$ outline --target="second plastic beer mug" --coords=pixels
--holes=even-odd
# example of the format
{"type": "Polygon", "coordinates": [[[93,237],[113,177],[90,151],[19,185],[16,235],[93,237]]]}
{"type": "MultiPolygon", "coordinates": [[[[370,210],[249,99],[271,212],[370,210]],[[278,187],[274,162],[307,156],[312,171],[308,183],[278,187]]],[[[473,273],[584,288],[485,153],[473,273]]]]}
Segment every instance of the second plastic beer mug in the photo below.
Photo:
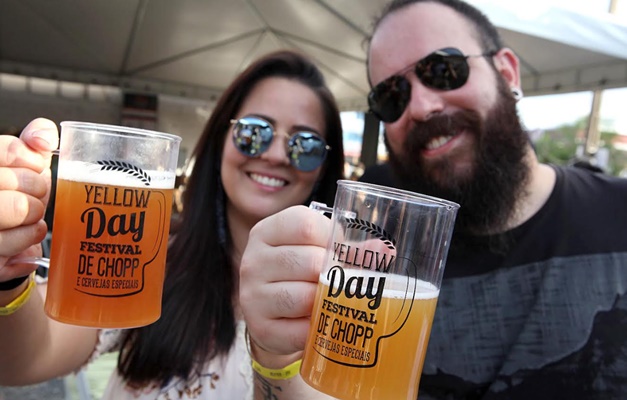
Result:
{"type": "Polygon", "coordinates": [[[303,379],[318,390],[340,399],[373,400],[417,399],[419,381],[455,218],[459,206],[451,202],[396,189],[350,181],[340,181],[332,212],[333,232],[327,247],[326,265],[321,274],[311,320],[311,326],[301,370],[303,379]]]}
{"type": "Polygon", "coordinates": [[[62,122],[49,279],[44,311],[52,318],[65,323],[85,326],[125,328],[146,325],[158,319],[161,312],[161,300],[174,184],[180,137],[163,133],[116,126],[73,122],[62,122]]]}

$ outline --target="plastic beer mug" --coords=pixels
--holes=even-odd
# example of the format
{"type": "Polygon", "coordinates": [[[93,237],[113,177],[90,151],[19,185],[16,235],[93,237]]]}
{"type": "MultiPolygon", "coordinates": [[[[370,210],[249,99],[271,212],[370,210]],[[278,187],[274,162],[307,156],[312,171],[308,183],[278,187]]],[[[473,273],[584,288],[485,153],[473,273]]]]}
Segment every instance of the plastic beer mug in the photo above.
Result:
{"type": "Polygon", "coordinates": [[[453,227],[459,204],[406,191],[353,181],[340,181],[333,208],[313,203],[312,208],[332,212],[333,232],[327,247],[325,267],[321,273],[311,319],[311,325],[300,374],[306,382],[320,391],[339,399],[352,400],[415,400],[438,296],[453,227]]]}
{"type": "Polygon", "coordinates": [[[160,317],[166,254],[180,137],[164,133],[118,126],[76,122],[62,122],[48,287],[45,303],[45,311],[49,317],[64,323],[98,328],[127,328],[150,324],[160,317]]]}

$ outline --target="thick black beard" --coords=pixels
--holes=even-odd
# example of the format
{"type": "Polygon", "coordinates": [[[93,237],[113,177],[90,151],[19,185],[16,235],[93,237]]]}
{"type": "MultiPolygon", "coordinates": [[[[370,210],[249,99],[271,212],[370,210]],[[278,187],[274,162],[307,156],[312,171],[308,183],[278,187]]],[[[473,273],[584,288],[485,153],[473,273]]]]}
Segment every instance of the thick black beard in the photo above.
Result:
{"type": "MultiPolygon", "coordinates": [[[[505,230],[516,209],[515,205],[525,194],[524,190],[529,174],[529,169],[524,159],[528,150],[529,139],[522,126],[516,110],[516,102],[503,82],[499,82],[499,98],[484,121],[475,111],[465,110],[449,116],[438,116],[417,124],[408,134],[403,147],[406,151],[399,155],[389,153],[390,164],[399,178],[400,183],[404,189],[426,194],[456,202],[461,205],[456,221],[455,233],[481,235],[501,232],[505,230]],[[426,165],[420,154],[426,144],[431,138],[456,132],[463,128],[478,138],[474,168],[467,176],[456,175],[452,163],[448,160],[443,160],[439,163],[426,165]]],[[[496,247],[507,246],[504,242],[496,247]]]]}

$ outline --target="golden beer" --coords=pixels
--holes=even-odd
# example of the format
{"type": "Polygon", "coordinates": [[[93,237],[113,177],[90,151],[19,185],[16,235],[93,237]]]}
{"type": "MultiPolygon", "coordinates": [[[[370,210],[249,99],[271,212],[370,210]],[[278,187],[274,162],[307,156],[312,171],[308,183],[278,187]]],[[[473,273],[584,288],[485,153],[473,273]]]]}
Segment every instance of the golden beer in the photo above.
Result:
{"type": "Polygon", "coordinates": [[[431,284],[411,278],[353,269],[336,270],[347,276],[342,281],[348,283],[344,289],[332,286],[325,274],[321,275],[313,310],[318,310],[318,315],[312,315],[312,323],[306,346],[301,372],[303,379],[312,386],[338,399],[368,400],[373,399],[398,400],[417,399],[418,387],[439,292],[437,288],[431,284]],[[366,293],[374,293],[382,277],[387,281],[377,308],[372,309],[374,299],[358,295],[366,293]]]}
{"type": "Polygon", "coordinates": [[[122,174],[113,172],[113,176],[100,177],[99,182],[116,182],[120,185],[114,185],[64,177],[59,169],[53,228],[50,270],[45,308],[46,313],[53,319],[70,324],[105,328],[112,327],[118,328],[142,326],[157,321],[161,312],[161,301],[173,191],[170,177],[164,178],[162,182],[150,187],[136,182],[122,174]]]}

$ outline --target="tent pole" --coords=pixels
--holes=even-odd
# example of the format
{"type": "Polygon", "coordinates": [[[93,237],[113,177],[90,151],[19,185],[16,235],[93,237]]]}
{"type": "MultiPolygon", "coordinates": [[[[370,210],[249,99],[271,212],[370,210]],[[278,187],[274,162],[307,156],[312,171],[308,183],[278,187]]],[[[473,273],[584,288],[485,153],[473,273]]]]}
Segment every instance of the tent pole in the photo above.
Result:
{"type": "Polygon", "coordinates": [[[585,138],[585,153],[586,159],[594,158],[600,146],[600,141],[599,118],[600,108],[603,91],[601,90],[595,90],[593,93],[593,98],[591,110],[588,121],[585,138]]]}
{"type": "Polygon", "coordinates": [[[362,142],[362,146],[360,160],[364,165],[366,167],[373,165],[377,163],[377,156],[379,136],[380,121],[371,112],[364,112],[364,126],[362,142]]]}
{"type": "MultiPolygon", "coordinates": [[[[601,88],[593,91],[593,98],[591,110],[588,121],[585,137],[585,143],[584,150],[586,159],[590,160],[595,157],[600,147],[600,138],[599,119],[600,109],[603,91],[601,88]]],[[[618,0],[610,0],[609,9],[609,13],[615,13],[617,8],[618,0]]]]}

